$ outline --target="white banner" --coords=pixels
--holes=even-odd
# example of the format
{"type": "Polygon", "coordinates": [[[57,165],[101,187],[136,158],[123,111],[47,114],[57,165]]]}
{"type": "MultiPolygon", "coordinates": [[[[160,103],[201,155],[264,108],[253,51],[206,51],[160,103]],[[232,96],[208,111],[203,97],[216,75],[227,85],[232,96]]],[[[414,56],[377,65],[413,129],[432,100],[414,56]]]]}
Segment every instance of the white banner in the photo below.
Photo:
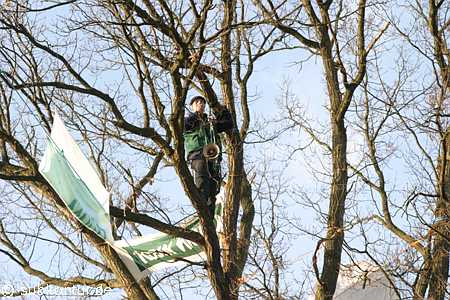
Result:
{"type": "Polygon", "coordinates": [[[113,241],[109,212],[109,194],[103,186],[95,171],[82,153],[78,146],[65,128],[60,118],[55,114],[51,135],[41,162],[39,166],[39,170],[70,210],[84,226],[95,232],[98,236],[107,241],[113,241]]]}
{"type": "Polygon", "coordinates": [[[63,122],[57,113],[53,113],[54,120],[51,132],[51,138],[59,149],[63,150],[65,157],[70,163],[75,172],[86,185],[103,207],[105,211],[109,213],[109,203],[110,193],[106,190],[101,181],[98,174],[89,161],[83,154],[79,147],[65,127],[63,122]]]}

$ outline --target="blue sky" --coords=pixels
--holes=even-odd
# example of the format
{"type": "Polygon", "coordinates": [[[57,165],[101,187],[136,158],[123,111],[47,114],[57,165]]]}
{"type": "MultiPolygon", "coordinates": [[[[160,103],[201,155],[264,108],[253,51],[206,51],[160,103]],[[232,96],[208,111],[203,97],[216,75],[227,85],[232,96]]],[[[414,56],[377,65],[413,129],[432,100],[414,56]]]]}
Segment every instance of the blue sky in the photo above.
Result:
{"type": "MultiPolygon", "coordinates": [[[[322,72],[322,67],[319,59],[313,57],[300,66],[294,64],[304,58],[306,54],[300,50],[292,50],[269,55],[261,59],[255,66],[255,72],[250,80],[249,95],[256,95],[250,105],[252,125],[263,124],[269,120],[276,119],[281,116],[279,102],[284,84],[288,82],[292,93],[305,109],[307,117],[317,122],[328,124],[328,114],[325,108],[327,104],[326,88],[322,72]]],[[[245,168],[249,171],[261,161],[277,161],[273,164],[273,168],[279,171],[283,169],[281,173],[289,183],[300,188],[314,199],[321,199],[321,208],[326,212],[328,205],[328,199],[320,196],[323,186],[319,184],[308,169],[308,164],[314,165],[320,169],[320,162],[323,158],[319,149],[309,148],[304,152],[297,153],[289,163],[278,162],[286,153],[282,145],[290,144],[303,146],[308,139],[304,133],[295,131],[285,134],[274,143],[270,143],[246,146],[248,164],[245,168]]],[[[161,168],[153,185],[148,190],[157,193],[162,196],[164,202],[174,220],[181,217],[180,208],[188,213],[193,211],[189,201],[185,196],[178,178],[171,168],[161,168]]],[[[287,205],[288,215],[297,220],[308,229],[319,229],[324,226],[317,219],[313,211],[295,203],[295,195],[291,193],[282,197],[287,205]]],[[[305,235],[298,235],[291,241],[292,245],[289,251],[289,257],[302,267],[309,265],[316,241],[305,235]]],[[[397,163],[389,164],[388,169],[395,183],[402,183],[406,176],[402,177],[402,166],[397,163]]],[[[349,129],[349,150],[355,149],[362,140],[355,132],[349,129]]],[[[10,274],[17,269],[13,263],[9,262],[2,265],[5,274],[10,274]]],[[[393,71],[390,64],[386,67],[384,75],[388,78],[393,71]]],[[[44,266],[51,261],[52,257],[43,257],[40,263],[44,266]]],[[[369,195],[363,193],[358,196],[357,200],[366,201],[369,195]]],[[[153,232],[145,228],[144,232],[153,232]]],[[[0,257],[1,261],[5,261],[5,257],[0,257]]],[[[100,86],[102,78],[97,82],[100,86]]],[[[104,299],[112,299],[109,295],[104,299]]],[[[385,61],[391,57],[384,57],[385,61]]]]}

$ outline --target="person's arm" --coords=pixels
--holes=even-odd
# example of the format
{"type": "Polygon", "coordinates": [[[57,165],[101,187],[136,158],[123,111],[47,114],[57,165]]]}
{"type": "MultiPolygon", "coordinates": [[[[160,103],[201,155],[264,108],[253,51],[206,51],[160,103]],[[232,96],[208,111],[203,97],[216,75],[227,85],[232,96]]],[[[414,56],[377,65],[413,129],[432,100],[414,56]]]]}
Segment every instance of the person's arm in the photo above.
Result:
{"type": "Polygon", "coordinates": [[[189,132],[194,131],[198,126],[199,128],[199,121],[196,115],[194,114],[189,114],[189,115],[185,117],[184,124],[184,130],[185,132],[189,132]]]}
{"type": "Polygon", "coordinates": [[[219,133],[232,129],[234,125],[233,122],[231,114],[227,109],[223,109],[222,111],[216,114],[215,115],[216,119],[215,126],[217,132],[219,133]]]}

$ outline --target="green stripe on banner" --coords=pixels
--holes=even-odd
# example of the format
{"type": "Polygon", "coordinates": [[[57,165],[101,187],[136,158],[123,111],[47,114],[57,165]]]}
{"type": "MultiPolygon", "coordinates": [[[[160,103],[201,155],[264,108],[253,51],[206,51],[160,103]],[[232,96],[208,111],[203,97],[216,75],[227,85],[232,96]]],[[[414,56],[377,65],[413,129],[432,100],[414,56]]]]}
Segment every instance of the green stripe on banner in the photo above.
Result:
{"type": "Polygon", "coordinates": [[[105,240],[112,240],[110,228],[110,220],[103,207],[88,188],[84,182],[75,174],[70,164],[65,158],[63,152],[59,150],[55,144],[49,139],[45,153],[39,168],[40,172],[50,184],[65,203],[70,210],[82,224],[94,232],[100,237],[105,240]]]}
{"type": "Polygon", "coordinates": [[[203,250],[201,247],[194,243],[184,239],[170,238],[166,240],[155,241],[161,245],[155,247],[154,243],[145,243],[137,246],[123,247],[133,259],[141,272],[160,263],[167,262],[174,262],[180,258],[185,258],[193,255],[200,254],[203,250]]]}
{"type": "MultiPolygon", "coordinates": [[[[173,263],[182,259],[189,258],[187,260],[198,261],[198,258],[190,257],[193,256],[202,254],[203,248],[197,244],[188,240],[165,234],[158,235],[147,238],[143,237],[127,241],[126,245],[118,246],[127,252],[134,262],[136,266],[141,272],[148,269],[151,269],[162,263],[173,263]]],[[[222,217],[223,205],[222,201],[216,203],[214,224],[217,226],[218,219],[222,217]]],[[[200,233],[200,224],[198,218],[193,219],[188,225],[183,227],[200,233]]]]}

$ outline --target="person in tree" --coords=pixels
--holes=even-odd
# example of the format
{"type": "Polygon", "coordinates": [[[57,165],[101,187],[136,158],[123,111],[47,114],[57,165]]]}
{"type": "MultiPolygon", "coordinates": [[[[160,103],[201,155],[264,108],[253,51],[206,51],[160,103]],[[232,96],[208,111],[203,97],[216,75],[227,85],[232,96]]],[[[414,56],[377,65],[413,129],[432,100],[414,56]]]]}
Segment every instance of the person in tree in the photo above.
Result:
{"type": "Polygon", "coordinates": [[[210,211],[214,212],[216,198],[214,197],[219,193],[222,179],[221,177],[220,164],[222,159],[221,152],[221,142],[219,133],[229,130],[233,128],[233,122],[230,112],[225,108],[218,113],[214,114],[215,119],[209,118],[205,112],[206,100],[201,96],[196,96],[191,99],[190,103],[192,110],[185,118],[184,123],[184,129],[185,151],[192,170],[195,184],[209,207],[210,211]],[[218,154],[214,155],[214,148],[211,144],[217,145],[218,154]],[[208,149],[213,153],[205,153],[208,149]],[[206,144],[210,146],[205,149],[206,144]]]}

